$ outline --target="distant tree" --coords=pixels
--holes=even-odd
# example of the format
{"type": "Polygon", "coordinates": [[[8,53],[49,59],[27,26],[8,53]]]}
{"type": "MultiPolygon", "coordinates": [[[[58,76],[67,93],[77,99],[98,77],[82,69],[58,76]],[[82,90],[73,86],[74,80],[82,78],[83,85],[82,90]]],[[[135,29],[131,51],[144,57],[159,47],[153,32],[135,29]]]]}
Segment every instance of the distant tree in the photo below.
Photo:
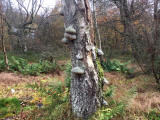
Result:
{"type": "Polygon", "coordinates": [[[5,27],[5,23],[3,17],[4,17],[3,10],[2,2],[0,2],[0,36],[2,44],[3,54],[4,52],[4,58],[6,66],[6,69],[9,70],[8,59],[5,45],[5,34],[6,36],[5,27]]]}
{"type": "Polygon", "coordinates": [[[13,8],[11,0],[4,0],[3,3],[5,7],[4,10],[4,18],[3,18],[5,22],[8,27],[8,34],[13,36],[13,35],[17,37],[18,39],[18,47],[22,48],[22,49],[25,53],[28,49],[27,44],[27,38],[29,35],[31,33],[35,31],[37,27],[34,25],[34,21],[41,7],[43,0],[27,0],[27,3],[26,0],[16,0],[16,1],[18,5],[18,9],[13,8]]]}
{"type": "Polygon", "coordinates": [[[160,3],[160,0],[154,0],[154,27],[153,38],[150,43],[151,44],[150,47],[150,51],[149,51],[151,58],[150,56],[151,60],[151,67],[152,71],[157,83],[160,84],[160,11],[159,7],[160,3]]]}

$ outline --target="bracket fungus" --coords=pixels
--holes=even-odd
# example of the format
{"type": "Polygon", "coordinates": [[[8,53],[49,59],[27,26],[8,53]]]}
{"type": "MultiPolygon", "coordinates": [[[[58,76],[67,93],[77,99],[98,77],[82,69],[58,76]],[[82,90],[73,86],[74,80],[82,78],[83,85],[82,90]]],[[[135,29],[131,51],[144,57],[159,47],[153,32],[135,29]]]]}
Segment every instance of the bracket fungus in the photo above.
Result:
{"type": "Polygon", "coordinates": [[[72,35],[72,34],[65,33],[64,36],[66,39],[72,40],[76,40],[77,36],[76,38],[76,35],[72,35]]]}
{"type": "Polygon", "coordinates": [[[66,28],[65,31],[67,33],[72,34],[76,34],[76,30],[72,27],[74,26],[70,26],[66,28]]]}
{"type": "Polygon", "coordinates": [[[99,48],[97,52],[99,56],[103,56],[104,54],[102,50],[100,49],[99,48]]]}
{"type": "Polygon", "coordinates": [[[84,69],[79,67],[75,67],[70,71],[73,73],[81,75],[85,73],[84,69]]]}
{"type": "Polygon", "coordinates": [[[67,44],[69,42],[67,38],[64,37],[62,40],[62,43],[67,44]]]}
{"type": "Polygon", "coordinates": [[[110,84],[108,80],[105,78],[103,78],[103,83],[107,85],[109,85],[110,84]]]}

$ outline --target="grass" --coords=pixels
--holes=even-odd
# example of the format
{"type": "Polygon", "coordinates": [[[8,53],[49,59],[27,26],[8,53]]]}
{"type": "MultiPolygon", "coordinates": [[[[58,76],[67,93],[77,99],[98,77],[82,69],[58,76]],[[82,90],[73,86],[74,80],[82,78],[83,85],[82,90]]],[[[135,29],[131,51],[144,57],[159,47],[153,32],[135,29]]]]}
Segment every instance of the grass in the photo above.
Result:
{"type": "MultiPolygon", "coordinates": [[[[115,95],[113,99],[117,101],[123,101],[126,99],[127,99],[128,103],[126,108],[125,111],[126,114],[121,119],[119,118],[116,119],[123,120],[132,120],[133,118],[136,119],[148,120],[148,116],[147,118],[145,114],[150,115],[150,111],[154,110],[155,109],[159,109],[156,111],[160,111],[159,106],[160,108],[160,94],[158,89],[158,85],[155,82],[153,77],[145,75],[141,75],[132,79],[127,79],[120,73],[107,73],[106,76],[110,76],[110,78],[108,78],[111,82],[117,89],[116,90],[115,95]],[[133,97],[131,94],[131,97],[127,96],[126,95],[129,92],[133,93],[135,91],[136,95],[135,93],[133,97]],[[124,96],[126,96],[126,98],[124,98],[124,96]],[[148,79],[147,81],[145,80],[148,79]]],[[[160,116],[158,119],[157,118],[154,120],[160,120],[160,116]]]]}
{"type": "MultiPolygon", "coordinates": [[[[5,100],[9,99],[9,104],[0,101],[3,105],[6,110],[5,115],[2,116],[5,118],[16,115],[9,109],[12,108],[6,105],[17,106],[20,104],[15,104],[12,99],[15,99],[24,103],[24,105],[20,105],[21,106],[16,108],[18,108],[16,117],[21,120],[25,119],[38,120],[78,120],[73,115],[71,111],[71,107],[69,101],[69,89],[71,64],[67,64],[67,70],[61,69],[59,76],[55,74],[51,76],[47,74],[41,76],[28,78],[29,79],[29,83],[26,81],[22,82],[20,81],[15,85],[10,85],[6,84],[6,86],[2,86],[0,82],[0,97],[5,100]],[[11,93],[11,89],[15,89],[15,94],[11,93]],[[64,74],[66,71],[66,75],[64,74]]],[[[124,73],[113,71],[109,72],[105,72],[104,76],[109,80],[110,84],[109,86],[104,86],[104,90],[105,98],[109,105],[98,110],[89,120],[160,120],[160,99],[159,86],[155,82],[154,78],[150,76],[142,74],[131,79],[127,79],[124,73]]],[[[3,111],[2,107],[0,105],[0,110],[3,111]]],[[[123,61],[127,60],[127,58],[123,61]]]]}
{"type": "Polygon", "coordinates": [[[1,119],[7,117],[11,116],[20,112],[20,100],[19,100],[16,98],[1,98],[0,101],[0,117],[1,119]]]}
{"type": "MultiPolygon", "coordinates": [[[[150,80],[148,76],[142,75],[133,79],[127,80],[125,76],[123,74],[115,72],[111,73],[105,73],[105,75],[111,83],[110,87],[105,86],[106,95],[106,99],[110,105],[107,107],[99,110],[90,120],[96,120],[94,119],[101,120],[106,120],[111,118],[115,120],[131,120],[133,119],[152,120],[153,117],[158,119],[159,112],[158,108],[159,102],[159,93],[157,90],[157,86],[153,82],[154,81],[150,76],[150,80]],[[150,88],[147,86],[149,86],[152,81],[150,88]],[[158,109],[154,112],[153,111],[154,109],[158,109]],[[145,77],[149,79],[146,81],[145,77]]],[[[9,93],[8,96],[15,97],[18,99],[22,99],[26,105],[26,106],[22,107],[23,111],[23,114],[28,113],[29,115],[28,119],[36,120],[37,119],[41,120],[40,119],[50,120],[53,118],[57,118],[54,120],[61,120],[64,118],[69,120],[74,120],[73,115],[72,116],[70,109],[70,105],[67,96],[66,96],[68,92],[66,91],[69,89],[65,89],[65,84],[59,82],[59,79],[53,78],[42,78],[41,77],[40,82],[34,82],[29,85],[25,86],[27,84],[10,87],[15,89],[15,94],[11,96],[9,93]],[[43,107],[39,109],[38,106],[39,100],[43,105],[43,107]],[[21,93],[19,92],[24,90],[27,94],[21,93]],[[27,100],[24,100],[28,98],[32,98],[27,100]]]]}

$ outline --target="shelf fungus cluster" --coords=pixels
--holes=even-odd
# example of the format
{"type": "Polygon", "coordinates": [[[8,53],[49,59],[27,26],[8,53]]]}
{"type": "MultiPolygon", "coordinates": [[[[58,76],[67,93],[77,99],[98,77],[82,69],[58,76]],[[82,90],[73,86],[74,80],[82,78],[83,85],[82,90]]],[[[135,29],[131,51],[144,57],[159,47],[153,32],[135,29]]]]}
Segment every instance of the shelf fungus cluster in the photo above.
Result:
{"type": "Polygon", "coordinates": [[[78,66],[75,67],[71,69],[73,70],[71,72],[75,74],[81,75],[85,73],[85,67],[82,62],[81,60],[83,60],[83,53],[80,51],[79,50],[77,55],[76,56],[77,61],[78,59],[77,63],[82,65],[78,66]]]}
{"type": "MultiPolygon", "coordinates": [[[[76,29],[73,29],[75,28],[71,25],[65,29],[64,38],[62,39],[62,43],[66,44],[70,42],[71,41],[73,41],[77,39],[76,33],[77,35],[76,29]]],[[[72,73],[76,74],[81,75],[85,73],[85,71],[82,67],[78,66],[74,67],[73,67],[71,71],[72,73]]],[[[83,55],[81,51],[80,50],[76,56],[77,60],[82,60],[83,59],[83,55]]]]}
{"type": "Polygon", "coordinates": [[[63,37],[62,42],[62,43],[66,44],[70,41],[76,40],[77,36],[76,35],[76,31],[73,27],[72,25],[68,27],[65,29],[64,39],[63,37]]]}
{"type": "Polygon", "coordinates": [[[70,41],[64,37],[62,40],[62,43],[66,44],[70,41]]]}
{"type": "Polygon", "coordinates": [[[85,66],[84,67],[81,61],[83,58],[83,54],[80,50],[77,55],[76,56],[76,57],[78,61],[78,63],[81,63],[82,64],[80,68],[80,66],[75,66],[77,67],[72,68],[71,72],[75,74],[81,75],[85,73],[85,68],[84,70],[85,66]]]}

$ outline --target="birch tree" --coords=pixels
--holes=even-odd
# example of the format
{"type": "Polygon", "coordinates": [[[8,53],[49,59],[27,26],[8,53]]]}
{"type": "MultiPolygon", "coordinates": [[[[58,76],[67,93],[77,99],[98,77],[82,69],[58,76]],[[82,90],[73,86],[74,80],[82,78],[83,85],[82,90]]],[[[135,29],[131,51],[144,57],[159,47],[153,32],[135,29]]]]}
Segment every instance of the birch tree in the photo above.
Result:
{"type": "Polygon", "coordinates": [[[97,108],[103,105],[104,103],[105,105],[108,103],[103,100],[102,93],[103,84],[106,79],[104,78],[103,71],[100,64],[98,56],[99,57],[103,55],[103,54],[102,50],[96,48],[95,45],[94,37],[93,24],[90,6],[89,0],[64,0],[62,1],[63,7],[61,14],[62,15],[64,15],[65,23],[65,30],[64,39],[61,41],[66,44],[67,44],[70,49],[71,53],[72,70],[71,77],[71,85],[70,92],[72,109],[76,116],[85,119],[87,118],[95,112],[96,112],[97,108]]]}

